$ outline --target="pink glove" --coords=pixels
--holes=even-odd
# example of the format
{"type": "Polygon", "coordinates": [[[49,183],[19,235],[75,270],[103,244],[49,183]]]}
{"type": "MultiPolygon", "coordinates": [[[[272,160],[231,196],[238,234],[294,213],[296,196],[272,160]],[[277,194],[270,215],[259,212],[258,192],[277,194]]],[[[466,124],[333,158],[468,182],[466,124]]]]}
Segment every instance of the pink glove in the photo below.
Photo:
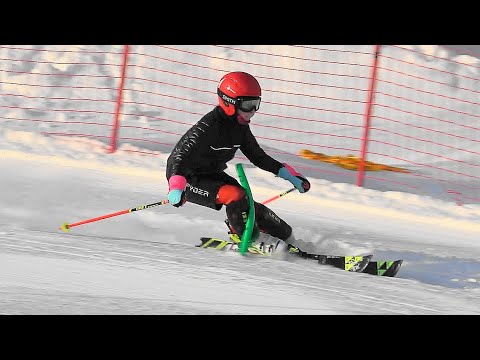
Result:
{"type": "Polygon", "coordinates": [[[184,176],[179,175],[175,175],[169,178],[169,189],[168,198],[169,202],[172,206],[179,207],[183,205],[186,201],[185,196],[185,191],[187,182],[184,176]]]}

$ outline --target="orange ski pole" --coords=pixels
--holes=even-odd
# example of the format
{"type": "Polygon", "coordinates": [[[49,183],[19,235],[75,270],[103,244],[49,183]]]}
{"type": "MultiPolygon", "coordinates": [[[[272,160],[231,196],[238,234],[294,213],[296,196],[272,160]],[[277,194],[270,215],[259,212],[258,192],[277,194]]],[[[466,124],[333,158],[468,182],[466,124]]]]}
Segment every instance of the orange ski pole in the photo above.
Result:
{"type": "Polygon", "coordinates": [[[275,200],[297,189],[294,187],[290,189],[269,199],[261,203],[264,205],[265,205],[270,202],[275,200]]]}
{"type": "Polygon", "coordinates": [[[68,232],[68,230],[72,227],[82,225],[88,223],[97,221],[120,215],[150,208],[169,203],[168,199],[162,201],[146,205],[142,205],[131,209],[128,209],[113,213],[85,220],[75,223],[70,224],[66,223],[62,224],[59,229],[68,232]]]}
{"type": "MultiPolygon", "coordinates": [[[[68,224],[70,223],[65,223],[60,226],[59,229],[68,232],[70,228],[81,225],[110,218],[112,217],[121,215],[154,207],[162,205],[169,203],[168,199],[158,202],[150,204],[138,206],[134,208],[128,209],[113,213],[89,219],[74,223],[68,224]]],[[[281,197],[297,189],[294,187],[263,202],[264,205],[281,197]]]]}

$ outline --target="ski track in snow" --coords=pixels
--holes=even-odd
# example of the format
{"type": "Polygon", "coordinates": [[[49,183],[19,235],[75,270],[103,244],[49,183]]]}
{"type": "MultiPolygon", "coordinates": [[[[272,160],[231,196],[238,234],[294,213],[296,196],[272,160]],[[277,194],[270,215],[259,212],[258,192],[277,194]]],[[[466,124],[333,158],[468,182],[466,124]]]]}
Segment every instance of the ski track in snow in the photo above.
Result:
{"type": "Polygon", "coordinates": [[[442,304],[443,300],[455,295],[458,290],[422,284],[414,281],[397,278],[382,278],[365,274],[349,273],[342,270],[320,265],[313,261],[295,258],[288,261],[255,257],[240,257],[236,254],[160,242],[117,238],[85,236],[37,231],[20,230],[13,232],[3,232],[0,236],[0,260],[4,265],[22,257],[27,265],[29,257],[48,264],[55,264],[56,269],[54,273],[48,270],[42,274],[42,265],[23,266],[18,270],[22,280],[5,286],[6,279],[1,280],[2,308],[6,309],[20,300],[15,292],[10,292],[14,287],[28,289],[25,301],[36,303],[42,299],[48,299],[50,305],[44,307],[41,312],[68,313],[78,308],[81,313],[121,313],[128,302],[139,303],[136,313],[154,313],[279,314],[333,314],[338,313],[355,314],[370,313],[373,306],[377,314],[415,314],[468,313],[478,311],[478,305],[472,300],[454,309],[442,304]],[[81,275],[93,271],[99,272],[112,281],[111,287],[101,281],[97,282],[81,275]],[[122,284],[124,273],[136,274],[134,282],[128,281],[122,286],[128,286],[127,296],[116,288],[122,284]],[[398,291],[398,281],[408,290],[409,297],[398,291]],[[242,301],[235,301],[236,293],[241,294],[242,301]],[[357,278],[354,287],[351,281],[352,276],[357,278]],[[55,306],[66,301],[63,307],[55,306]],[[178,248],[178,252],[172,251],[172,247],[178,248]],[[86,292],[77,292],[84,287],[86,292]]]}
{"type": "MultiPolygon", "coordinates": [[[[303,195],[294,193],[271,204],[271,208],[293,226],[297,237],[323,253],[350,255],[372,251],[374,260],[403,258],[404,262],[396,278],[385,278],[348,272],[295,257],[286,261],[224,253],[195,247],[201,236],[225,237],[224,211],[215,212],[189,203],[180,209],[166,205],[72,228],[68,234],[57,229],[64,221],[74,222],[161,200],[167,191],[164,179],[137,177],[135,167],[120,175],[89,168],[67,166],[17,159],[0,161],[0,188],[10,190],[1,193],[0,242],[0,312],[6,314],[324,314],[480,314],[480,271],[477,223],[467,219],[477,212],[472,206],[466,216],[444,221],[437,217],[434,206],[425,206],[417,218],[413,212],[400,217],[397,212],[354,205],[355,191],[350,194],[351,199],[325,200],[321,180],[311,178],[318,190],[303,195]]],[[[263,178],[255,177],[261,171],[248,173],[259,201],[275,194],[265,187],[263,178]]],[[[286,184],[272,184],[273,189],[286,184]]]]}

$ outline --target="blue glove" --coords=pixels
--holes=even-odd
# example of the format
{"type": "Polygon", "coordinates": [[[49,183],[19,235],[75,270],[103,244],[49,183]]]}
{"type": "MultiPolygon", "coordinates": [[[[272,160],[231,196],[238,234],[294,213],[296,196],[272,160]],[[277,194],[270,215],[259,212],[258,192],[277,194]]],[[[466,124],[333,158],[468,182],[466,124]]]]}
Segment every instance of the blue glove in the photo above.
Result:
{"type": "Polygon", "coordinates": [[[169,188],[168,199],[170,204],[175,207],[179,207],[183,205],[186,201],[185,196],[185,191],[187,182],[184,176],[178,175],[173,175],[169,180],[169,188]]]}
{"type": "Polygon", "coordinates": [[[171,190],[168,194],[168,199],[170,204],[176,207],[182,206],[184,201],[185,195],[184,191],[180,190],[171,190]]]}
{"type": "Polygon", "coordinates": [[[310,184],[308,180],[304,176],[297,172],[290,166],[284,162],[284,167],[280,168],[280,169],[277,175],[282,178],[292,183],[297,190],[301,193],[307,192],[310,188],[310,184]]]}

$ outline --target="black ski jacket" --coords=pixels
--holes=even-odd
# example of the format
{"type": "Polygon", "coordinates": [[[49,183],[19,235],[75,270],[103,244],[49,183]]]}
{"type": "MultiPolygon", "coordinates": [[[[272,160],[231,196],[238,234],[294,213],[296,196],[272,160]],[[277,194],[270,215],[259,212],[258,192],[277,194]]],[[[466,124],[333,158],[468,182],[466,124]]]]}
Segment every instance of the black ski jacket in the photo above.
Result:
{"type": "Polygon", "coordinates": [[[283,165],[278,161],[267,155],[259,145],[251,131],[249,125],[240,125],[234,117],[228,117],[220,107],[216,106],[213,110],[206,114],[181,137],[168,159],[166,174],[167,179],[174,175],[184,176],[188,182],[189,177],[195,174],[204,174],[221,172],[227,168],[226,163],[232,159],[238,149],[256,166],[275,175],[283,165]]]}

